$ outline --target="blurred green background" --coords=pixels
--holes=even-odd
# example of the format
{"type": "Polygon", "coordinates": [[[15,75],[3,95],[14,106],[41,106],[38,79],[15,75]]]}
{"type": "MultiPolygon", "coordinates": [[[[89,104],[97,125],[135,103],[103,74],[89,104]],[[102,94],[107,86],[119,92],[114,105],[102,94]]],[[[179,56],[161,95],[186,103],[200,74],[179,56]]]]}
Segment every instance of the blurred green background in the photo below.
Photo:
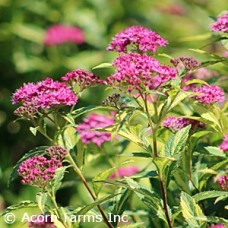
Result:
{"type": "MultiPolygon", "coordinates": [[[[165,48],[165,52],[175,57],[182,55],[198,56],[187,48],[203,48],[223,56],[224,49],[219,43],[210,45],[211,35],[210,30],[211,16],[216,16],[226,9],[228,0],[131,0],[70,0],[66,1],[56,0],[43,1],[39,0],[0,0],[0,75],[1,79],[0,88],[0,186],[0,211],[9,205],[14,204],[21,200],[34,200],[36,189],[19,184],[19,179],[14,181],[8,188],[7,182],[13,166],[24,153],[36,146],[48,144],[39,134],[35,137],[31,134],[25,121],[15,122],[16,117],[12,114],[15,107],[11,103],[11,94],[26,82],[42,80],[47,76],[58,79],[67,72],[76,68],[83,68],[88,70],[102,62],[111,62],[116,55],[105,50],[113,35],[125,28],[132,25],[141,25],[152,29],[169,41],[169,45],[165,48]],[[80,27],[85,35],[85,43],[81,45],[69,44],[47,47],[43,43],[45,30],[50,26],[58,23],[80,27]]],[[[105,89],[93,88],[87,92],[79,103],[77,107],[92,104],[99,104],[105,97],[105,89]]],[[[62,198],[61,202],[66,205],[74,200],[78,203],[87,201],[78,188],[78,196],[71,197],[75,191],[75,187],[66,190],[69,197],[62,198]]],[[[4,222],[0,219],[0,227],[7,227],[4,222]]],[[[106,75],[98,71],[100,73],[102,78],[106,75]]],[[[227,70],[221,67],[221,72],[227,70]]]]}

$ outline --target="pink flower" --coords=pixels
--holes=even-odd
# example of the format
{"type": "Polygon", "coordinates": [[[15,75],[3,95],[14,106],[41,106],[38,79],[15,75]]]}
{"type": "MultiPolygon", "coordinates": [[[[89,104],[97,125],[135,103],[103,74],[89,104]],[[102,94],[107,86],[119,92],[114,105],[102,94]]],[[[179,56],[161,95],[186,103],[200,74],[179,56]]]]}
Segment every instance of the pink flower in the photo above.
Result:
{"type": "Polygon", "coordinates": [[[121,32],[116,34],[116,35],[112,40],[107,49],[107,50],[121,52],[127,52],[127,45],[131,45],[137,48],[141,51],[149,51],[156,52],[156,51],[159,46],[163,46],[167,45],[168,42],[159,35],[151,30],[147,28],[140,26],[133,26],[126,29],[121,32]]]}
{"type": "Polygon", "coordinates": [[[113,86],[115,85],[127,87],[129,91],[136,89],[136,90],[140,90],[140,88],[145,89],[144,86],[146,86],[152,89],[156,88],[162,84],[170,80],[175,79],[176,75],[176,69],[170,67],[165,65],[161,65],[157,60],[147,55],[143,55],[136,53],[132,53],[126,54],[120,56],[113,62],[113,66],[116,66],[117,68],[114,74],[108,77],[106,80],[109,85],[113,86]]]}
{"type": "Polygon", "coordinates": [[[200,62],[196,59],[193,57],[183,56],[178,58],[172,59],[171,58],[171,62],[175,67],[184,68],[189,71],[190,70],[192,70],[200,66],[200,62]]]}
{"type": "Polygon", "coordinates": [[[78,69],[76,69],[72,71],[67,73],[66,75],[61,78],[63,81],[67,82],[71,85],[73,86],[74,82],[78,84],[80,88],[81,91],[85,89],[86,88],[90,87],[100,82],[99,78],[93,74],[84,70],[78,69]]]}
{"type": "Polygon", "coordinates": [[[207,227],[210,228],[224,228],[226,227],[222,224],[216,224],[218,225],[214,225],[207,227]]]}
{"type": "Polygon", "coordinates": [[[123,178],[124,176],[129,177],[127,176],[131,176],[139,172],[141,170],[138,167],[134,166],[130,166],[125,168],[120,168],[116,171],[111,174],[109,178],[110,179],[123,178]]]}
{"type": "Polygon", "coordinates": [[[18,170],[18,174],[22,177],[22,181],[20,181],[24,184],[27,184],[43,188],[48,182],[54,178],[54,176],[56,169],[62,166],[61,162],[55,159],[56,158],[47,159],[46,157],[37,155],[30,158],[29,158],[21,163],[18,170]]]}
{"type": "Polygon", "coordinates": [[[54,222],[53,224],[51,217],[52,219],[51,215],[37,215],[36,219],[31,219],[34,221],[30,221],[28,224],[29,227],[38,228],[55,228],[54,222]]]}
{"type": "Polygon", "coordinates": [[[196,130],[198,128],[205,128],[205,126],[202,122],[195,120],[183,117],[179,117],[172,116],[168,117],[163,121],[163,126],[170,129],[170,130],[175,132],[180,130],[185,127],[189,125],[191,125],[191,130],[196,130]]]}
{"type": "Polygon", "coordinates": [[[44,44],[48,46],[57,45],[65,43],[71,43],[82,44],[84,41],[85,40],[83,32],[79,28],[70,26],[62,25],[57,25],[54,25],[48,28],[45,34],[44,40],[44,44]]]}
{"type": "Polygon", "coordinates": [[[200,94],[198,95],[196,95],[196,99],[197,99],[199,103],[212,104],[216,102],[223,102],[225,98],[224,92],[222,90],[219,86],[211,85],[204,85],[198,88],[193,89],[193,92],[196,92],[200,94]]]}
{"type": "Polygon", "coordinates": [[[62,161],[67,153],[66,149],[65,149],[60,146],[52,146],[48,147],[46,150],[45,148],[45,152],[52,158],[55,158],[57,160],[62,161]]]}
{"type": "Polygon", "coordinates": [[[227,133],[223,141],[220,145],[219,148],[225,152],[228,152],[228,135],[227,133]]]}
{"type": "Polygon", "coordinates": [[[228,190],[228,176],[221,176],[220,178],[219,176],[218,183],[219,184],[221,189],[226,190],[228,190]]]}
{"type": "Polygon", "coordinates": [[[53,107],[66,106],[72,106],[76,104],[77,100],[77,98],[73,92],[67,87],[65,83],[61,82],[54,81],[50,78],[46,78],[46,79],[42,81],[35,84],[33,83],[24,84],[21,88],[17,89],[13,96],[12,100],[13,104],[15,104],[21,102],[26,109],[26,106],[32,104],[34,109],[38,109],[39,108],[44,109],[48,109],[53,107]]]}
{"type": "Polygon", "coordinates": [[[216,22],[212,24],[211,29],[212,32],[228,32],[228,11],[226,11],[222,16],[218,17],[216,22]]]}
{"type": "Polygon", "coordinates": [[[114,119],[113,118],[109,118],[105,115],[100,115],[95,113],[91,113],[87,118],[85,118],[83,122],[79,124],[77,128],[76,128],[79,134],[81,139],[84,144],[94,143],[99,146],[101,146],[104,142],[112,140],[111,139],[111,134],[107,132],[97,131],[94,130],[97,128],[104,128],[109,126],[113,124],[114,123],[114,119]]]}

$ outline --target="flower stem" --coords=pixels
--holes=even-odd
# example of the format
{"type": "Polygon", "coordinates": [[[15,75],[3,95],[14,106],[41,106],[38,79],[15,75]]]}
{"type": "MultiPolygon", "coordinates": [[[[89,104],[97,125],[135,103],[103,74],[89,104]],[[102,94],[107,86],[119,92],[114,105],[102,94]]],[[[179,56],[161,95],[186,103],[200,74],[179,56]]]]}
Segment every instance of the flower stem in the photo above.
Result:
{"type": "MultiPolygon", "coordinates": [[[[67,154],[66,158],[68,161],[72,166],[75,171],[79,176],[84,185],[93,199],[94,201],[98,199],[97,198],[88,184],[86,180],[81,172],[82,171],[78,168],[70,154],[68,152],[68,156],[67,154]]],[[[109,221],[102,208],[99,204],[98,206],[97,206],[103,218],[105,223],[106,223],[109,228],[113,228],[113,226],[109,221]]]]}

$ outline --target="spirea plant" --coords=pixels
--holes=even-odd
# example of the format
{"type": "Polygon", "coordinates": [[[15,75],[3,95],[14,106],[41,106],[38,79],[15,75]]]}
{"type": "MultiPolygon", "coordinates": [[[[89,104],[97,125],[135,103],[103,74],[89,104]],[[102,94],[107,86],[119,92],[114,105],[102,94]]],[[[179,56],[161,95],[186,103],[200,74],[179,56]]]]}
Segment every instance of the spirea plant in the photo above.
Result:
{"type": "MultiPolygon", "coordinates": [[[[206,67],[218,63],[223,64],[227,70],[228,58],[198,49],[193,51],[206,57],[210,57],[210,61],[199,61],[192,56],[181,56],[174,58],[167,54],[158,52],[159,48],[168,45],[168,41],[152,30],[141,26],[133,26],[116,34],[106,50],[117,52],[117,58],[111,63],[103,63],[93,68],[101,70],[107,68],[113,69],[113,73],[104,79],[82,69],[76,69],[67,73],[58,81],[47,78],[39,82],[25,84],[13,93],[12,102],[19,105],[14,114],[31,124],[30,130],[34,135],[41,134],[49,141],[49,145],[40,146],[26,153],[15,165],[10,182],[20,175],[22,184],[27,184],[39,189],[35,201],[27,201],[8,207],[2,215],[14,210],[25,207],[38,207],[41,213],[36,215],[35,220],[28,223],[29,227],[86,227],[85,219],[90,218],[89,222],[99,223],[98,227],[222,227],[227,227],[228,223],[227,217],[228,177],[227,171],[228,131],[228,123],[226,94],[218,84],[219,76],[206,67]],[[84,192],[91,197],[91,203],[73,208],[71,204],[64,208],[57,202],[56,193],[64,183],[64,177],[73,170],[84,186],[84,192]],[[98,85],[107,88],[112,93],[98,106],[77,107],[77,103],[87,89],[98,85]],[[99,155],[108,168],[99,167],[99,173],[90,173],[92,180],[87,178],[86,169],[99,155]],[[42,221],[40,215],[47,216],[47,221],[42,221]],[[129,152],[129,148],[138,148],[129,152]]],[[[226,49],[228,25],[227,12],[211,26],[212,31],[223,43],[226,49]]]]}

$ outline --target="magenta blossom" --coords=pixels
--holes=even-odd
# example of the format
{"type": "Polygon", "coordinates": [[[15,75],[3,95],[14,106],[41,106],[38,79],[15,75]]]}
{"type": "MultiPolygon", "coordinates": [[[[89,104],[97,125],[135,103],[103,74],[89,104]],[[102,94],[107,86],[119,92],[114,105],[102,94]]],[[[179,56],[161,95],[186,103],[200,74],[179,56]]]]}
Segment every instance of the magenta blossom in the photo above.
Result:
{"type": "Polygon", "coordinates": [[[227,133],[223,141],[219,146],[219,148],[225,152],[228,152],[228,135],[227,133]]]}
{"type": "Polygon", "coordinates": [[[63,160],[67,153],[67,150],[63,148],[60,146],[51,146],[47,148],[46,147],[45,151],[50,157],[55,159],[61,161],[63,160]]]}
{"type": "Polygon", "coordinates": [[[201,122],[196,120],[183,117],[179,117],[171,116],[169,117],[167,117],[163,122],[163,126],[169,129],[174,132],[178,131],[185,127],[189,125],[191,125],[191,130],[196,130],[198,128],[205,128],[205,125],[201,122]]]}
{"type": "Polygon", "coordinates": [[[112,140],[111,139],[111,134],[107,132],[97,131],[94,129],[99,128],[104,128],[109,126],[113,124],[115,119],[107,117],[106,115],[102,115],[94,113],[92,113],[86,118],[85,118],[83,122],[79,124],[77,128],[76,128],[79,134],[81,139],[84,144],[94,143],[98,146],[101,146],[104,142],[112,140]]]}
{"type": "Polygon", "coordinates": [[[196,92],[200,94],[196,95],[196,99],[197,99],[199,103],[212,104],[216,102],[223,102],[225,98],[225,95],[223,91],[219,86],[211,85],[204,85],[198,88],[193,89],[193,92],[196,92]]]}
{"type": "Polygon", "coordinates": [[[228,190],[228,176],[220,176],[218,179],[218,184],[219,184],[221,189],[226,190],[228,190]]]}
{"type": "Polygon", "coordinates": [[[72,106],[76,104],[77,100],[77,98],[73,92],[67,87],[65,83],[61,82],[54,81],[50,78],[46,78],[46,79],[42,81],[35,84],[36,83],[31,83],[25,84],[21,88],[17,89],[13,96],[12,100],[13,104],[19,103],[21,102],[25,108],[27,104],[32,104],[34,109],[35,108],[48,109],[53,107],[66,106],[72,106]]]}
{"type": "Polygon", "coordinates": [[[159,35],[153,31],[147,28],[140,26],[133,26],[126,29],[121,32],[116,34],[112,41],[109,45],[107,49],[107,50],[121,52],[127,52],[127,46],[130,45],[134,46],[140,50],[141,51],[149,51],[156,52],[156,51],[159,46],[163,46],[167,45],[168,42],[159,35]]]}
{"type": "Polygon", "coordinates": [[[222,224],[216,224],[218,225],[214,225],[207,227],[210,228],[224,228],[226,227],[222,224]]]}
{"type": "Polygon", "coordinates": [[[228,11],[226,11],[222,16],[218,17],[216,22],[212,24],[211,29],[212,32],[228,32],[228,11]]]}
{"type": "Polygon", "coordinates": [[[139,172],[141,170],[138,167],[134,166],[130,166],[125,168],[120,168],[116,171],[111,174],[109,178],[110,179],[123,178],[124,176],[129,177],[127,176],[131,176],[139,172]]]}
{"type": "Polygon", "coordinates": [[[76,27],[63,25],[57,25],[59,24],[55,25],[54,25],[48,28],[45,34],[44,40],[44,44],[48,46],[57,45],[59,45],[65,43],[72,43],[81,44],[84,42],[85,38],[83,33],[80,29],[76,27]]]}
{"type": "Polygon", "coordinates": [[[51,215],[38,215],[37,214],[36,219],[31,219],[34,221],[30,221],[28,224],[29,227],[38,228],[55,228],[55,226],[53,222],[52,223],[52,219],[51,215]]]}
{"type": "Polygon", "coordinates": [[[21,163],[18,170],[19,175],[22,177],[22,181],[20,181],[24,184],[27,184],[43,188],[44,187],[46,186],[48,182],[52,180],[56,171],[56,169],[62,166],[62,163],[58,160],[54,158],[48,159],[46,157],[37,155],[33,157],[29,158],[21,163]]]}
{"type": "Polygon", "coordinates": [[[128,88],[129,91],[136,89],[137,90],[141,89],[145,90],[144,85],[152,89],[156,88],[162,84],[168,81],[176,78],[177,70],[166,65],[161,65],[157,60],[147,55],[143,55],[136,53],[131,53],[129,54],[125,54],[120,56],[113,62],[113,66],[117,67],[115,73],[107,78],[106,80],[109,85],[113,86],[117,84],[128,88]]]}
{"type": "Polygon", "coordinates": [[[100,82],[99,78],[92,73],[89,72],[84,70],[78,69],[76,69],[72,71],[67,73],[66,75],[61,78],[63,81],[67,82],[71,85],[73,86],[74,83],[77,83],[80,88],[81,91],[85,89],[86,88],[90,87],[100,82]]]}

